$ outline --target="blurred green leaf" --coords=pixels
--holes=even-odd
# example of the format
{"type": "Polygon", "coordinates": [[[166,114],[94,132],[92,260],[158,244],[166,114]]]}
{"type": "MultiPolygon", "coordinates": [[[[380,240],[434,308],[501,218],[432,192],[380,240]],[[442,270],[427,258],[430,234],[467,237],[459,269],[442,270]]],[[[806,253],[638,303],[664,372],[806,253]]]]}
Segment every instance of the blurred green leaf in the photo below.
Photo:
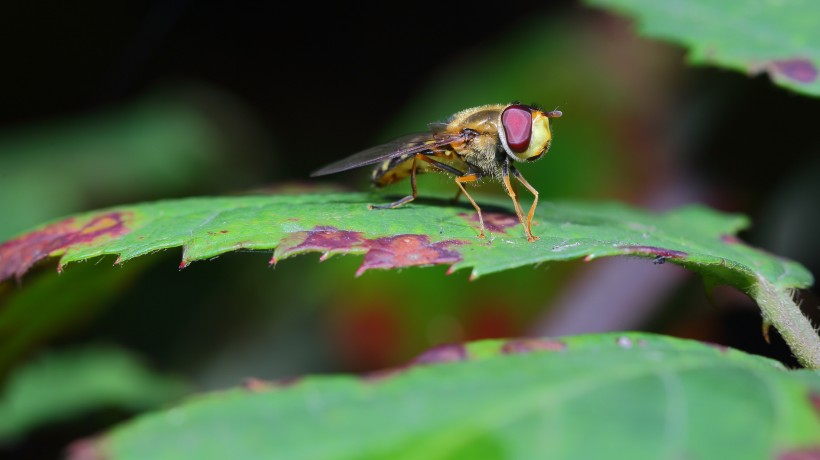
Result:
{"type": "Polygon", "coordinates": [[[26,280],[25,286],[10,288],[8,293],[0,297],[0,374],[5,373],[11,364],[41,343],[94,317],[127,288],[131,281],[150,265],[148,258],[118,270],[105,269],[88,264],[81,264],[67,274],[45,273],[26,280]]]}
{"type": "Polygon", "coordinates": [[[68,420],[97,409],[115,407],[135,412],[157,407],[180,397],[187,391],[187,386],[177,379],[155,374],[145,368],[139,360],[124,350],[107,347],[79,349],[44,355],[14,372],[6,383],[0,401],[0,442],[13,440],[31,430],[51,422],[68,420]]]}
{"type": "Polygon", "coordinates": [[[353,459],[385,458],[466,459],[529,459],[547,456],[553,459],[607,458],[617,451],[617,458],[644,459],[671,458],[759,459],[786,458],[801,452],[816,452],[820,429],[816,405],[820,383],[818,374],[786,372],[779,363],[740,352],[677,339],[643,334],[606,334],[541,340],[487,341],[435,348],[418,359],[415,366],[363,378],[344,376],[309,377],[283,387],[260,385],[198,397],[172,409],[146,415],[126,423],[84,446],[83,453],[114,460],[195,458],[200,459],[353,459]]]}
{"type": "Polygon", "coordinates": [[[717,65],[753,74],[767,72],[777,84],[803,94],[820,97],[820,29],[816,20],[817,3],[812,0],[785,0],[718,2],[706,0],[685,1],[681,0],[664,1],[646,0],[587,0],[587,4],[607,8],[635,18],[642,34],[667,40],[687,46],[690,50],[689,59],[694,64],[717,65]]]}
{"type": "MultiPolygon", "coordinates": [[[[232,143],[231,154],[235,156],[242,148],[240,139],[229,139],[227,123],[219,123],[205,108],[211,104],[242,121],[244,108],[225,94],[199,89],[188,94],[177,92],[158,92],[128,105],[64,120],[22,126],[0,133],[0,195],[6,198],[0,202],[0,240],[40,222],[93,206],[109,205],[136,197],[156,197],[200,189],[202,183],[219,182],[221,187],[229,187],[239,177],[246,179],[251,175],[239,168],[225,169],[227,144],[232,143]]],[[[246,131],[253,131],[253,123],[248,121],[246,131]]]]}

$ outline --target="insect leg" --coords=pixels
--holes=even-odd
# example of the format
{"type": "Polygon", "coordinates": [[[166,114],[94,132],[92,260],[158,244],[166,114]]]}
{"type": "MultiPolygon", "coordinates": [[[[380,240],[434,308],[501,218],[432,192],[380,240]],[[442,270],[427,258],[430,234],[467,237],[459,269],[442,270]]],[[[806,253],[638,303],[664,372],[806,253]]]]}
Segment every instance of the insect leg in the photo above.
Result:
{"type": "MultiPolygon", "coordinates": [[[[485,238],[484,230],[485,228],[482,214],[480,208],[466,190],[462,184],[479,180],[483,175],[480,173],[464,173],[453,167],[442,163],[424,155],[418,155],[419,158],[444,171],[449,172],[457,176],[455,179],[456,184],[459,186],[460,190],[469,200],[476,210],[479,218],[480,226],[480,231],[479,238],[485,238]]],[[[460,194],[455,197],[458,198],[460,194]]]]}
{"type": "Polygon", "coordinates": [[[459,188],[457,191],[456,195],[451,199],[451,202],[454,204],[458,203],[460,197],[462,193],[461,189],[459,188]]]}
{"type": "MultiPolygon", "coordinates": [[[[534,208],[531,209],[529,217],[526,222],[515,191],[510,181],[509,175],[510,169],[509,164],[505,162],[502,166],[502,178],[507,193],[513,201],[516,213],[525,231],[528,241],[532,242],[539,239],[532,234],[530,224],[534,208]]],[[[517,170],[512,168],[513,173],[518,180],[523,180],[517,170]]],[[[532,191],[534,189],[526,183],[522,182],[526,186],[532,191]]]]}
{"type": "MultiPolygon", "coordinates": [[[[425,155],[421,154],[419,158],[427,162],[441,170],[455,175],[458,177],[465,175],[466,174],[456,168],[433,159],[425,155]]],[[[451,201],[456,204],[463,191],[459,188],[456,195],[451,201]]]]}
{"type": "Polygon", "coordinates": [[[478,173],[472,173],[470,174],[466,174],[456,178],[455,179],[456,184],[458,185],[461,191],[469,200],[477,211],[478,216],[480,224],[480,231],[479,238],[485,238],[484,230],[485,228],[483,218],[480,207],[477,204],[472,197],[471,197],[462,184],[479,180],[482,176],[478,173]]]}
{"type": "MultiPolygon", "coordinates": [[[[534,200],[528,213],[527,220],[527,227],[531,229],[531,222],[533,218],[535,210],[537,206],[539,197],[539,192],[526,181],[523,176],[518,170],[513,167],[512,172],[516,179],[532,193],[534,197],[534,200]]],[[[532,235],[531,232],[530,230],[530,235],[532,235]]]]}
{"type": "Polygon", "coordinates": [[[417,197],[416,174],[417,162],[417,158],[424,156],[422,155],[414,155],[411,169],[410,178],[412,190],[412,194],[394,202],[384,205],[368,205],[368,209],[392,209],[412,201],[417,197]]]}

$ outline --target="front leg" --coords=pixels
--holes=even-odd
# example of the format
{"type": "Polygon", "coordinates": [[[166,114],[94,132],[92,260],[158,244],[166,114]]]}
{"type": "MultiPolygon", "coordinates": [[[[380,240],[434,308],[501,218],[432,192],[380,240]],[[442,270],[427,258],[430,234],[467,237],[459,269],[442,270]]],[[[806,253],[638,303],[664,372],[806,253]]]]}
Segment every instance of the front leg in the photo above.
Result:
{"type": "MultiPolygon", "coordinates": [[[[507,193],[514,203],[515,211],[520,222],[524,228],[525,233],[529,242],[534,242],[539,238],[532,234],[530,225],[532,216],[534,210],[535,202],[531,209],[527,220],[525,221],[523,212],[521,208],[515,191],[509,179],[510,169],[517,179],[523,180],[517,170],[508,163],[506,160],[502,165],[502,178],[507,193]]],[[[523,183],[531,190],[533,190],[529,184],[523,183]]],[[[537,194],[536,196],[536,204],[537,202],[537,194]]]]}
{"type": "MultiPolygon", "coordinates": [[[[534,200],[528,213],[527,220],[527,227],[531,229],[531,223],[534,216],[534,213],[538,203],[539,197],[539,192],[527,182],[518,170],[512,167],[512,172],[516,179],[524,185],[534,196],[534,200]]],[[[531,236],[531,230],[530,233],[531,236]]]]}
{"type": "Polygon", "coordinates": [[[462,192],[469,200],[477,212],[480,224],[480,229],[479,238],[485,238],[485,228],[482,213],[480,208],[473,198],[469,194],[466,190],[463,184],[480,180],[484,176],[479,172],[465,173],[449,165],[442,163],[424,155],[419,155],[420,159],[429,163],[440,170],[456,175],[455,181],[459,188],[459,193],[456,197],[456,200],[462,192]]]}

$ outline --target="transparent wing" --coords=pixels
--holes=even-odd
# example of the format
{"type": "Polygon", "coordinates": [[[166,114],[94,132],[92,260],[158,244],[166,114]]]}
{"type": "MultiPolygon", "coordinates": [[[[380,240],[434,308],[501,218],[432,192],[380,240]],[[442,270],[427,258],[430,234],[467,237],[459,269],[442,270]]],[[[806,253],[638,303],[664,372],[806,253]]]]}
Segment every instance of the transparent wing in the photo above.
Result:
{"type": "Polygon", "coordinates": [[[331,174],[368,165],[379,163],[388,159],[414,154],[464,140],[467,135],[460,133],[455,134],[441,133],[432,133],[428,132],[408,135],[391,142],[370,148],[328,165],[315,171],[310,175],[313,177],[331,174]]]}

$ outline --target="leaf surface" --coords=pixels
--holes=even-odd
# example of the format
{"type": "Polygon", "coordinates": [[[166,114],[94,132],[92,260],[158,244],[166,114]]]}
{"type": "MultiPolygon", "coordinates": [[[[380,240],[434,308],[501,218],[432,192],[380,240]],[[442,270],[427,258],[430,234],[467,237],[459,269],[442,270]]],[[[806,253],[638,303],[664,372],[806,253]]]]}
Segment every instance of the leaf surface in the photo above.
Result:
{"type": "Polygon", "coordinates": [[[264,195],[218,198],[192,198],[119,207],[75,216],[46,226],[0,245],[0,279],[23,275],[35,262],[49,256],[60,257],[60,265],[104,255],[116,255],[118,263],[162,249],[183,247],[182,266],[235,250],[274,250],[273,262],[306,252],[365,255],[359,274],[367,270],[446,264],[454,270],[471,268],[473,276],[549,261],[629,255],[684,265],[717,280],[744,288],[760,276],[779,288],[806,287],[812,283],[811,274],[798,264],[745,245],[734,235],[749,224],[743,216],[722,214],[701,206],[689,206],[663,214],[653,214],[615,203],[540,202],[532,230],[541,239],[528,244],[519,223],[504,201],[481,199],[489,238],[479,239],[477,216],[469,205],[453,206],[443,200],[427,199],[393,210],[368,210],[367,204],[385,200],[360,193],[324,193],[297,195],[264,195]]]}
{"type": "Polygon", "coordinates": [[[616,451],[619,458],[642,459],[673,458],[733,458],[754,459],[789,458],[820,453],[820,377],[815,373],[788,372],[774,361],[696,342],[644,334],[605,334],[554,339],[495,340],[440,347],[427,352],[406,368],[361,377],[341,376],[308,377],[287,384],[267,385],[257,382],[248,387],[198,397],[174,408],[139,417],[86,444],[74,456],[89,455],[115,460],[196,458],[205,460],[222,458],[343,459],[407,458],[454,459],[608,458],[616,451]]]}

